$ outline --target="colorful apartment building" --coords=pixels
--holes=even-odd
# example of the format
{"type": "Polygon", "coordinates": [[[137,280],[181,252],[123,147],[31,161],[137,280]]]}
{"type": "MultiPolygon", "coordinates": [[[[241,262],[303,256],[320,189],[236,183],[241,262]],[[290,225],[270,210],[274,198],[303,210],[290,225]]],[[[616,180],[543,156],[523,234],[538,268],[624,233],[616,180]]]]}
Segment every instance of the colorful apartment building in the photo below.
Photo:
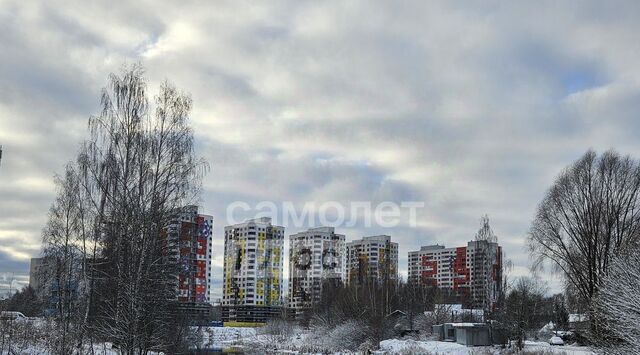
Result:
{"type": "Polygon", "coordinates": [[[166,244],[167,256],[178,264],[178,280],[176,297],[180,304],[211,304],[211,282],[212,238],[213,220],[212,216],[199,214],[197,206],[187,206],[178,216],[162,233],[162,238],[166,244]]]}
{"type": "Polygon", "coordinates": [[[263,322],[278,313],[282,304],[283,286],[282,282],[283,274],[284,227],[272,225],[271,218],[264,217],[225,227],[225,234],[223,296],[222,300],[223,320],[230,321],[263,322]]]}

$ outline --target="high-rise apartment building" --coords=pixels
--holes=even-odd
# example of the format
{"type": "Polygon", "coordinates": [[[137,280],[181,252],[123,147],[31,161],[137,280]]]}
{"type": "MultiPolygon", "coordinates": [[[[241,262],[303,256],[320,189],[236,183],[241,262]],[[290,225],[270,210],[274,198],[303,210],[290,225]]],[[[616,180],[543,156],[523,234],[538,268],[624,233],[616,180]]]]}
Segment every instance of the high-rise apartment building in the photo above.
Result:
{"type": "Polygon", "coordinates": [[[282,305],[283,249],[284,239],[284,227],[272,225],[271,218],[264,217],[225,227],[224,272],[222,305],[223,309],[223,319],[229,321],[263,322],[277,313],[282,305]]]}
{"type": "Polygon", "coordinates": [[[320,227],[311,229],[290,236],[289,267],[289,291],[288,300],[289,307],[297,311],[310,307],[320,300],[323,283],[328,280],[343,281],[345,274],[345,236],[341,234],[336,234],[333,227],[320,227]]]}
{"type": "Polygon", "coordinates": [[[198,304],[207,305],[212,302],[211,295],[212,278],[211,271],[213,217],[208,215],[198,214],[198,206],[187,206],[177,216],[162,232],[161,238],[166,244],[167,256],[179,265],[177,292],[176,298],[180,304],[190,304],[197,308],[198,304]]]}
{"type": "Polygon", "coordinates": [[[361,283],[367,281],[381,281],[390,279],[397,280],[398,262],[398,244],[391,241],[391,237],[387,235],[380,235],[376,236],[363,237],[362,239],[352,241],[346,244],[346,278],[348,283],[356,282],[361,283]]]}
{"type": "Polygon", "coordinates": [[[484,240],[469,241],[465,247],[446,248],[440,245],[423,246],[419,251],[412,251],[408,253],[408,278],[410,282],[420,282],[443,289],[449,289],[465,303],[469,306],[474,308],[492,310],[495,306],[502,291],[502,251],[500,246],[495,242],[484,240]]]}

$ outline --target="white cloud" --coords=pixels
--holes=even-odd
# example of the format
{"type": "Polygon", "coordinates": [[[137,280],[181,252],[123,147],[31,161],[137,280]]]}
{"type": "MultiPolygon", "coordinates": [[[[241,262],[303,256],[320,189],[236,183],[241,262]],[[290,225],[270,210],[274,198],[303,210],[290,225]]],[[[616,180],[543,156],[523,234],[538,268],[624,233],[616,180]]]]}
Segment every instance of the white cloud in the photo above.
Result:
{"type": "MultiPolygon", "coordinates": [[[[226,204],[237,199],[304,202],[310,200],[423,200],[427,204],[416,229],[384,230],[400,242],[402,261],[409,249],[435,242],[461,245],[474,236],[480,215],[489,213],[495,230],[521,272],[529,264],[522,244],[537,204],[559,170],[591,147],[601,150],[612,147],[640,157],[640,145],[636,137],[640,87],[637,3],[629,1],[616,7],[600,3],[500,3],[478,6],[441,2],[415,2],[402,5],[364,1],[309,3],[278,1],[259,6],[251,2],[96,2],[71,1],[63,3],[7,1],[0,3],[0,140],[5,147],[0,176],[0,236],[17,236],[25,242],[0,250],[8,266],[34,253],[53,193],[51,178],[72,157],[82,137],[87,117],[98,109],[99,95],[108,75],[126,62],[143,61],[152,86],[167,78],[194,96],[193,124],[200,152],[214,168],[205,182],[204,209],[216,218],[216,235],[221,237],[226,204]]],[[[349,239],[381,231],[344,230],[349,239]]]]}

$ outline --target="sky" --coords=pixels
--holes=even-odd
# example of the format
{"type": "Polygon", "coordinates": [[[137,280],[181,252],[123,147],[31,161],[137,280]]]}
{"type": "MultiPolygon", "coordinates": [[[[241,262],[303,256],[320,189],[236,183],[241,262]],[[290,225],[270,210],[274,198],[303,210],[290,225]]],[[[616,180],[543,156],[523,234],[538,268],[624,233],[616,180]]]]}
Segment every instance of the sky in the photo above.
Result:
{"type": "MultiPolygon", "coordinates": [[[[639,158],[640,59],[640,3],[633,1],[541,1],[395,2],[373,1],[180,1],[40,1],[0,0],[0,142],[4,151],[0,168],[0,290],[26,285],[30,258],[40,254],[41,234],[55,191],[53,179],[75,155],[81,141],[87,137],[87,118],[99,111],[100,95],[110,72],[118,73],[125,64],[141,62],[153,93],[165,78],[192,96],[194,103],[191,120],[195,133],[197,153],[211,163],[200,202],[203,212],[214,216],[214,273],[217,288],[221,277],[223,230],[227,205],[233,202],[289,201],[299,206],[307,202],[348,201],[423,201],[415,227],[404,223],[393,228],[336,227],[349,241],[366,235],[389,234],[400,246],[400,272],[406,274],[407,252],[428,244],[465,245],[480,227],[480,217],[487,214],[507,257],[513,261],[512,277],[527,275],[531,262],[525,248],[526,236],[537,206],[560,171],[590,149],[600,152],[610,149],[639,158]]],[[[301,229],[287,226],[287,235],[301,229]]]]}

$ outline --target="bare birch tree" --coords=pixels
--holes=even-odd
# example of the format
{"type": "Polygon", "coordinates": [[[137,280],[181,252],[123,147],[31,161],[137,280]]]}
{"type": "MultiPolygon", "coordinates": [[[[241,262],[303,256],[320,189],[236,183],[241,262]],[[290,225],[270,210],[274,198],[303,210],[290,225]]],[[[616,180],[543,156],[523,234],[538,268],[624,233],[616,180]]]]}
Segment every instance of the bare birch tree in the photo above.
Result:
{"type": "Polygon", "coordinates": [[[99,332],[114,340],[125,353],[144,353],[150,350],[167,350],[174,342],[175,320],[176,275],[178,266],[168,254],[168,245],[160,238],[161,232],[184,206],[194,201],[199,190],[199,178],[205,167],[203,162],[195,158],[193,146],[193,133],[188,124],[188,117],[191,107],[191,99],[166,82],[161,85],[153,111],[148,101],[142,68],[136,65],[121,76],[111,75],[109,87],[102,94],[102,114],[91,119],[89,125],[91,136],[82,155],[82,169],[89,172],[89,178],[95,181],[98,191],[95,201],[100,210],[98,215],[101,222],[98,227],[103,238],[105,264],[101,295],[104,299],[100,313],[99,332]]]}
{"type": "MultiPolygon", "coordinates": [[[[95,338],[112,341],[122,353],[131,354],[146,353],[151,350],[174,352],[179,341],[176,337],[183,333],[178,323],[175,310],[178,265],[172,255],[172,246],[162,236],[162,232],[183,208],[197,199],[201,178],[208,167],[204,161],[195,157],[193,137],[188,118],[192,103],[189,96],[180,92],[168,82],[164,82],[153,102],[149,102],[142,66],[135,65],[124,70],[121,75],[111,74],[108,87],[103,90],[101,101],[101,113],[89,119],[89,138],[82,144],[77,160],[70,169],[70,180],[75,184],[73,188],[60,190],[58,200],[75,202],[67,204],[75,220],[73,237],[69,241],[80,258],[75,263],[82,298],[80,315],[81,332],[95,338]]],[[[64,218],[55,216],[49,221],[64,231],[64,218]]],[[[49,236],[45,238],[45,246],[59,245],[49,236]]]]}
{"type": "Polygon", "coordinates": [[[47,266],[42,275],[38,275],[46,286],[47,292],[46,298],[49,302],[48,306],[56,323],[53,345],[55,353],[69,353],[78,344],[80,334],[78,330],[81,325],[78,318],[79,304],[83,297],[79,293],[80,276],[83,257],[76,242],[83,222],[78,213],[79,209],[78,191],[79,187],[77,177],[73,168],[70,164],[66,169],[64,176],[56,176],[57,196],[50,209],[48,222],[43,232],[44,255],[47,266]]]}

